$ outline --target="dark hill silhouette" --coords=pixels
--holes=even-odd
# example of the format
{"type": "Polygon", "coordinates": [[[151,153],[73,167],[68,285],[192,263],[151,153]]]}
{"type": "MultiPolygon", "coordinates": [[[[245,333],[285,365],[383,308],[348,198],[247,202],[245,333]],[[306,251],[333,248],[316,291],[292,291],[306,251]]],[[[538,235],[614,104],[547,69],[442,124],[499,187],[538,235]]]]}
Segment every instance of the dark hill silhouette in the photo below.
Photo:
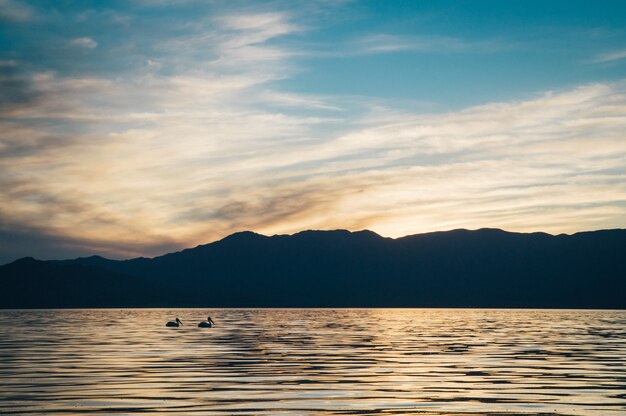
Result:
{"type": "Polygon", "coordinates": [[[99,267],[77,264],[65,264],[41,261],[30,258],[23,258],[0,268],[0,276],[2,287],[0,294],[0,307],[8,308],[113,307],[147,306],[163,300],[161,293],[140,278],[110,271],[99,267]]]}
{"type": "Polygon", "coordinates": [[[265,236],[250,232],[236,233],[216,242],[150,259],[145,258],[117,261],[96,256],[60,261],[37,262],[37,271],[31,264],[34,260],[22,260],[0,267],[0,283],[13,294],[0,297],[0,307],[69,306],[131,306],[368,307],[539,307],[562,308],[626,308],[626,230],[608,230],[555,236],[543,233],[511,233],[496,229],[482,229],[477,231],[459,230],[414,235],[395,239],[382,237],[370,231],[306,231],[291,235],[265,236]],[[124,288],[124,295],[108,287],[124,288]],[[56,287],[53,293],[40,288],[56,287]]]}

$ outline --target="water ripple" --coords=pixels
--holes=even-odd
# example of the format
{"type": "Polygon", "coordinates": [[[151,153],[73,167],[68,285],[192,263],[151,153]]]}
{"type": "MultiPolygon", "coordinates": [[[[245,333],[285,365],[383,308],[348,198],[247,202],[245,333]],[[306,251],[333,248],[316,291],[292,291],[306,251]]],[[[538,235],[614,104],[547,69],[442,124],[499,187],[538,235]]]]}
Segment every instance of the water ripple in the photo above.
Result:
{"type": "Polygon", "coordinates": [[[210,311],[217,325],[209,330],[195,327],[208,311],[188,309],[109,310],[58,310],[0,311],[0,414],[121,414],[139,412],[146,414],[247,415],[353,414],[498,415],[626,415],[626,311],[487,310],[311,309],[227,309],[210,311]],[[164,322],[178,316],[186,323],[182,328],[164,328],[164,322]]]}

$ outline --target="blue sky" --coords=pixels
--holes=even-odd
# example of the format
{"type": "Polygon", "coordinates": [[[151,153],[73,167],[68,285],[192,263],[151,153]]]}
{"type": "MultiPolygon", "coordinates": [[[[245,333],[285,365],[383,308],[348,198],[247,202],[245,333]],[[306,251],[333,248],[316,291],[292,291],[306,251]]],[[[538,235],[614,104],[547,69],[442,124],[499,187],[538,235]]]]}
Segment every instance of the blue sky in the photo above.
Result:
{"type": "Polygon", "coordinates": [[[498,227],[514,231],[574,232],[583,230],[624,227],[626,220],[626,75],[626,3],[618,1],[509,2],[495,1],[268,1],[38,1],[0,0],[0,263],[25,255],[50,258],[98,253],[114,257],[148,256],[212,241],[244,228],[268,234],[289,233],[309,228],[367,228],[389,236],[455,228],[498,227]]]}

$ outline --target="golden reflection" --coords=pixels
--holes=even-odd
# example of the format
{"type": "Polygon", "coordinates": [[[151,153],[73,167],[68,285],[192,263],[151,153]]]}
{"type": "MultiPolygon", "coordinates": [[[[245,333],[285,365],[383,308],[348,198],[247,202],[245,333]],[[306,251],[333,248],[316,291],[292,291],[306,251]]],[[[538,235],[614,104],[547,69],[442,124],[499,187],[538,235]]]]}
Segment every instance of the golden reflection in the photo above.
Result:
{"type": "Polygon", "coordinates": [[[198,328],[196,323],[206,319],[207,310],[179,309],[147,309],[125,310],[0,311],[0,412],[36,412],[74,414],[89,412],[121,412],[207,414],[336,414],[344,412],[441,415],[450,413],[485,414],[512,412],[519,414],[622,415],[626,400],[616,393],[623,377],[626,353],[626,311],[406,309],[230,309],[209,311],[216,324],[213,328],[198,328]],[[165,328],[164,322],[178,316],[185,324],[178,328],[165,328]]]}

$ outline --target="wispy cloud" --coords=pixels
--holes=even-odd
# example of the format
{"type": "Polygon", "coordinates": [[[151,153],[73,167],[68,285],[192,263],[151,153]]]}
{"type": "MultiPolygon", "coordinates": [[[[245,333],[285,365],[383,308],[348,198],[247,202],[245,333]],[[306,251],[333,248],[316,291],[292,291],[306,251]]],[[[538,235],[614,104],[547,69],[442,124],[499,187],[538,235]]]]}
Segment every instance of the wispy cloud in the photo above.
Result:
{"type": "Polygon", "coordinates": [[[626,58],[626,49],[623,50],[615,51],[601,54],[597,56],[594,60],[595,63],[604,63],[611,62],[624,59],[626,58]]]}
{"type": "MultiPolygon", "coordinates": [[[[102,244],[119,247],[117,254],[134,252],[133,245],[151,240],[164,241],[160,231],[150,231],[152,220],[182,230],[191,224],[174,224],[172,219],[179,215],[170,209],[182,203],[178,197],[195,199],[217,191],[210,183],[219,183],[222,176],[236,177],[236,165],[246,161],[246,154],[266,154],[277,151],[283,143],[302,140],[310,126],[322,123],[323,118],[287,116],[278,110],[270,111],[259,108],[257,104],[268,103],[280,107],[309,106],[328,109],[332,107],[317,98],[308,103],[305,97],[269,89],[266,84],[282,74],[289,54],[272,45],[279,52],[271,59],[261,52],[268,48],[266,42],[296,28],[287,22],[288,16],[263,14],[237,18],[221,17],[224,29],[205,33],[212,41],[203,43],[203,34],[180,40],[192,53],[208,46],[218,58],[172,74],[159,74],[158,70],[173,63],[167,54],[160,57],[157,72],[114,81],[100,77],[70,77],[48,72],[19,77],[29,81],[13,94],[14,99],[20,91],[30,91],[38,99],[5,110],[0,119],[3,133],[0,138],[0,170],[3,193],[0,197],[0,215],[15,228],[37,229],[45,236],[55,235],[67,241],[99,240],[102,244]],[[162,188],[157,201],[151,191],[145,193],[146,198],[122,200],[138,189],[162,188]],[[190,186],[182,188],[169,186],[166,177],[177,175],[190,186]],[[255,47],[257,54],[235,54],[233,49],[255,47]],[[125,223],[129,217],[136,217],[132,233],[125,223]],[[109,230],[105,238],[97,237],[96,230],[109,230]],[[140,206],[149,200],[156,204],[150,209],[140,206]],[[117,210],[123,206],[129,210],[121,216],[117,210]]],[[[166,241],[177,241],[182,236],[170,230],[166,241]]],[[[83,46],[92,45],[89,38],[74,41],[83,46]]]]}
{"type": "Polygon", "coordinates": [[[454,37],[442,36],[417,36],[395,35],[381,33],[379,34],[365,36],[359,39],[353,40],[344,46],[344,53],[359,55],[380,54],[384,53],[405,52],[446,54],[455,53],[489,53],[498,52],[511,49],[516,46],[510,42],[507,43],[497,39],[473,40],[468,40],[454,37]]]}
{"type": "Polygon", "coordinates": [[[75,38],[70,41],[70,45],[87,48],[91,49],[97,47],[98,43],[96,41],[89,37],[78,37],[80,38],[75,38]]]}
{"type": "Polygon", "coordinates": [[[27,4],[23,2],[16,0],[0,0],[0,21],[4,20],[22,22],[29,21],[35,17],[35,12],[33,8],[27,4]]]}
{"type": "MultiPolygon", "coordinates": [[[[626,90],[623,84],[584,86],[567,92],[549,93],[529,101],[490,104],[447,114],[400,115],[391,122],[372,126],[368,119],[353,123],[350,132],[336,136],[331,128],[341,120],[256,111],[229,100],[213,100],[212,95],[224,97],[222,88],[212,89],[212,81],[177,77],[134,85],[114,85],[105,80],[41,78],[39,88],[51,94],[43,103],[15,116],[15,120],[49,119],[44,130],[16,122],[3,124],[3,129],[23,144],[18,148],[5,138],[4,157],[0,162],[3,192],[1,216],[12,223],[41,229],[45,234],[109,247],[108,252],[122,256],[136,253],[140,241],[156,249],[205,242],[237,230],[250,229],[268,233],[289,232],[305,228],[371,228],[389,236],[446,228],[493,226],[526,231],[541,230],[558,232],[618,226],[626,211],[626,146],[622,136],[626,126],[626,90]],[[49,132],[69,121],[75,124],[88,119],[90,130],[56,142],[49,132]],[[111,103],[122,103],[118,108],[103,108],[89,103],[94,94],[111,103]],[[130,97],[153,104],[138,112],[130,97]],[[161,89],[145,93],[158,83],[161,89]]],[[[229,95],[254,97],[245,84],[227,89],[229,95]]]]}
{"type": "MultiPolygon", "coordinates": [[[[61,62],[54,68],[24,64],[20,57],[3,59],[0,68],[0,251],[13,254],[9,241],[20,241],[23,247],[37,246],[51,258],[63,253],[99,252],[114,256],[156,255],[168,250],[204,243],[238,230],[249,229],[270,234],[296,231],[307,228],[369,228],[389,236],[452,228],[494,226],[513,230],[562,232],[622,226],[626,211],[626,83],[596,83],[544,94],[523,101],[498,102],[442,113],[426,113],[412,105],[399,109],[398,101],[346,95],[298,92],[283,81],[302,71],[302,58],[315,53],[287,40],[311,30],[288,12],[249,12],[202,16],[191,23],[184,19],[161,21],[118,46],[135,58],[109,70],[90,71],[77,64],[69,70],[61,62]],[[153,35],[166,30],[166,37],[153,35]]],[[[501,47],[498,43],[467,42],[453,37],[414,37],[377,34],[350,42],[339,53],[379,54],[403,50],[428,53],[478,51],[501,47]]],[[[82,54],[78,47],[95,47],[103,57],[117,56],[108,39],[97,45],[101,31],[82,29],[60,39],[64,54],[82,54]],[[94,37],[71,38],[81,32],[94,37]]]]}

